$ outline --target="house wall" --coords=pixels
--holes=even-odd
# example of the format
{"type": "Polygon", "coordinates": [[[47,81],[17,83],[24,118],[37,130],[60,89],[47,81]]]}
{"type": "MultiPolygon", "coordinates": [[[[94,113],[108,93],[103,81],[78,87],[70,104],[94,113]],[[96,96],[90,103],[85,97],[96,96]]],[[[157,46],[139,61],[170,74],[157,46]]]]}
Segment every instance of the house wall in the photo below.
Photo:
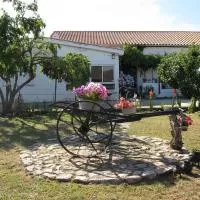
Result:
{"type": "MultiPolygon", "coordinates": [[[[37,68],[36,75],[35,79],[25,86],[20,92],[20,93],[22,96],[24,102],[50,102],[54,101],[55,97],[55,90],[54,92],[55,84],[55,80],[52,80],[45,75],[41,73],[41,68],[38,66],[37,68]]],[[[66,98],[66,85],[63,81],[63,83],[57,83],[57,88],[56,99],[59,100],[66,98]]]]}
{"type": "MultiPolygon", "coordinates": [[[[172,89],[168,88],[169,89],[162,89],[162,83],[158,83],[158,76],[157,71],[152,69],[149,69],[145,72],[143,72],[139,70],[137,72],[137,76],[138,90],[139,92],[142,87],[143,91],[145,90],[145,87],[150,87],[150,86],[154,87],[154,91],[157,97],[171,97],[172,95],[172,89]]],[[[143,49],[143,53],[146,55],[165,55],[171,53],[184,51],[188,48],[178,47],[146,47],[143,49]]]]}
{"type": "MultiPolygon", "coordinates": [[[[79,48],[75,47],[62,45],[60,49],[59,48],[58,56],[63,56],[68,53],[72,52],[76,53],[80,53],[88,57],[89,61],[91,62],[91,66],[114,66],[114,78],[115,88],[116,89],[108,91],[114,94],[118,94],[119,88],[118,79],[119,81],[119,55],[118,55],[115,53],[114,59],[112,55],[114,53],[110,52],[105,52],[97,50],[83,48],[79,48]]],[[[68,95],[72,94],[71,93],[71,91],[67,91],[68,95]]]]}
{"type": "Polygon", "coordinates": [[[170,53],[183,51],[187,49],[188,48],[182,47],[145,47],[143,50],[143,54],[148,55],[165,55],[170,53]]]}
{"type": "MultiPolygon", "coordinates": [[[[96,48],[97,50],[88,49],[83,47],[76,47],[64,45],[61,45],[61,47],[58,51],[58,56],[63,56],[71,52],[76,53],[80,53],[88,57],[92,65],[99,66],[97,65],[114,66],[114,72],[115,90],[111,91],[109,91],[113,93],[118,94],[119,87],[118,89],[119,69],[119,57],[115,52],[115,58],[112,58],[112,52],[105,52],[100,49],[96,48]]],[[[36,78],[32,81],[26,86],[20,92],[25,103],[26,102],[50,102],[54,100],[55,98],[55,94],[54,90],[55,86],[55,80],[51,80],[45,75],[40,72],[40,67],[37,68],[36,78]]],[[[66,85],[65,82],[60,82],[62,83],[57,83],[57,89],[56,100],[58,101],[68,99],[73,99],[74,95],[71,91],[66,89],[66,85]]]]}

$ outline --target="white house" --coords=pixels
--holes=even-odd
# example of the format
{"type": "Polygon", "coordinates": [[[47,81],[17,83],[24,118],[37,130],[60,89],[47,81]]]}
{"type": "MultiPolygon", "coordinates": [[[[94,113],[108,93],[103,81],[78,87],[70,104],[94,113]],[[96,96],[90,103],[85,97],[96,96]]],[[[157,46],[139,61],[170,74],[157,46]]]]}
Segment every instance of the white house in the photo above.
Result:
{"type": "MultiPolygon", "coordinates": [[[[142,48],[144,54],[156,54],[163,55],[172,52],[177,52],[186,49],[190,45],[194,43],[200,46],[200,32],[178,31],[56,31],[51,34],[50,41],[53,43],[60,44],[61,48],[58,52],[59,56],[63,56],[67,53],[71,52],[80,53],[87,56],[91,63],[91,68],[92,74],[91,81],[102,82],[112,93],[117,94],[119,89],[118,83],[119,75],[119,56],[123,55],[122,45],[126,43],[134,45],[142,48]]],[[[57,91],[55,95],[55,81],[50,79],[41,73],[38,67],[36,77],[34,80],[21,90],[21,94],[25,102],[41,102],[45,101],[48,102],[56,99],[57,101],[73,97],[73,94],[69,91],[67,91],[66,85],[64,82],[57,84],[57,91]]],[[[172,91],[166,84],[159,83],[156,71],[150,69],[150,70],[145,73],[137,72],[137,86],[140,87],[153,86],[157,95],[161,97],[170,96],[172,91]]]]}
{"type": "MultiPolygon", "coordinates": [[[[144,54],[154,54],[163,55],[174,52],[178,52],[186,49],[189,45],[194,44],[200,45],[200,32],[186,31],[56,31],[52,33],[51,38],[58,41],[69,41],[78,42],[91,45],[99,45],[99,46],[112,48],[121,47],[125,44],[130,44],[138,47],[142,47],[144,54]]],[[[172,89],[168,85],[163,83],[159,83],[159,80],[156,71],[151,69],[146,72],[142,73],[138,70],[136,77],[138,90],[147,86],[153,86],[157,96],[161,97],[172,96],[172,89]]],[[[116,75],[115,80],[117,79],[118,75],[114,74],[116,75]]]]}
{"type": "MultiPolygon", "coordinates": [[[[54,39],[52,37],[51,41],[52,43],[59,44],[61,48],[58,51],[58,56],[63,56],[70,52],[76,53],[80,53],[88,57],[91,64],[91,68],[92,76],[90,81],[100,82],[106,86],[113,95],[118,93],[119,88],[118,84],[119,74],[119,56],[123,54],[123,50],[119,48],[112,48],[100,46],[74,42],[54,39]]],[[[57,101],[66,99],[67,98],[74,98],[74,94],[68,90],[65,82],[59,83],[57,84],[56,95],[55,92],[55,80],[51,80],[46,76],[41,73],[39,66],[37,70],[36,78],[23,88],[20,93],[25,103],[26,102],[48,102],[53,101],[56,99],[57,101]]]]}

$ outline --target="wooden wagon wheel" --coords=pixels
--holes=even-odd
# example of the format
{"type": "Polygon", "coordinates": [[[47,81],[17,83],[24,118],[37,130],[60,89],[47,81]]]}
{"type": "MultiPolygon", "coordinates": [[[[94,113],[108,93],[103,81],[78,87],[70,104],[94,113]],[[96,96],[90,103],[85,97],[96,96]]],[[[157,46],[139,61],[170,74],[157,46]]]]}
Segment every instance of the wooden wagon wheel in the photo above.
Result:
{"type": "Polygon", "coordinates": [[[79,101],[71,104],[64,109],[61,113],[57,121],[57,134],[58,140],[64,149],[70,154],[82,157],[91,157],[101,153],[101,152],[105,151],[106,147],[110,144],[112,138],[112,134],[116,124],[112,122],[112,118],[108,109],[104,109],[101,105],[95,102],[91,101],[79,101]]]}

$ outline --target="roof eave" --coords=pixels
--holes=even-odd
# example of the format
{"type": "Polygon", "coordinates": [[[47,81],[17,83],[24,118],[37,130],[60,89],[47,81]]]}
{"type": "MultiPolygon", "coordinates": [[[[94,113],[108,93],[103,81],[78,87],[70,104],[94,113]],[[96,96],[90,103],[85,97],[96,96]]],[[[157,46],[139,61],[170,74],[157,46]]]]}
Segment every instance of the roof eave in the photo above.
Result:
{"type": "Polygon", "coordinates": [[[124,54],[124,50],[121,48],[114,48],[102,46],[90,44],[83,43],[71,41],[57,39],[51,38],[50,42],[57,44],[63,45],[76,47],[80,47],[88,49],[97,50],[111,53],[115,53],[119,55],[123,55],[124,54]]]}

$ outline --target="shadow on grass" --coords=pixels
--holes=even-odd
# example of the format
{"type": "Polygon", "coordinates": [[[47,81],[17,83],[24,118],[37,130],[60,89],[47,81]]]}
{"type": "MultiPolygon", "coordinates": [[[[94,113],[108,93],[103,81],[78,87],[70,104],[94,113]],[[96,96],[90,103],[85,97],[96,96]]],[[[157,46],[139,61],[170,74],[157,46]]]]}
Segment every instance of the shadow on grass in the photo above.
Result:
{"type": "Polygon", "coordinates": [[[30,117],[25,117],[5,118],[1,117],[0,120],[0,149],[8,150],[13,148],[17,146],[27,147],[37,142],[40,143],[47,143],[49,138],[50,139],[56,138],[56,122],[57,114],[52,114],[54,115],[48,114],[50,115],[37,115],[30,117]]]}
{"type": "Polygon", "coordinates": [[[142,181],[134,185],[136,186],[149,185],[162,184],[166,186],[166,187],[170,187],[174,186],[180,181],[188,181],[188,182],[192,181],[196,178],[198,179],[200,176],[200,170],[193,169],[193,171],[189,174],[175,174],[171,172],[171,171],[164,174],[162,174],[158,176],[154,179],[150,180],[148,179],[142,181]]]}
{"type": "MultiPolygon", "coordinates": [[[[44,144],[49,143],[49,139],[56,139],[56,123],[57,115],[55,114],[53,115],[37,115],[32,117],[20,118],[19,117],[10,119],[11,118],[0,118],[0,149],[7,150],[11,149],[17,146],[27,147],[35,143],[42,143],[44,144]]],[[[138,184],[138,185],[145,184],[155,184],[155,182],[161,183],[167,186],[173,186],[176,182],[176,178],[171,173],[160,176],[155,180],[149,180],[138,184]]],[[[116,174],[123,173],[123,167],[120,171],[119,169],[112,166],[116,174]]],[[[120,160],[114,163],[115,166],[119,166],[123,164],[125,160],[120,160]]],[[[122,145],[123,148],[117,148],[114,150],[119,151],[124,155],[124,149],[127,147],[122,145]]],[[[150,164],[145,162],[141,162],[141,164],[148,164],[152,167],[154,167],[154,163],[150,164]]],[[[129,160],[129,162],[132,166],[135,162],[135,160],[129,160]]],[[[108,166],[100,165],[102,170],[108,166]]],[[[117,130],[121,132],[120,128],[117,130]]],[[[137,142],[142,143],[141,140],[137,142]]],[[[93,165],[90,167],[94,167],[93,165]]],[[[99,167],[99,165],[96,166],[99,167]]],[[[101,170],[100,171],[101,174],[101,170]]]]}
{"type": "MultiPolygon", "coordinates": [[[[0,117],[0,149],[8,150],[13,148],[17,146],[27,147],[33,145],[31,144],[40,143],[46,144],[53,140],[53,141],[57,139],[56,132],[56,126],[57,120],[59,113],[49,113],[51,114],[41,115],[33,115],[29,117],[13,117],[15,118],[0,117]]],[[[120,130],[120,128],[117,129],[120,130]]]]}

